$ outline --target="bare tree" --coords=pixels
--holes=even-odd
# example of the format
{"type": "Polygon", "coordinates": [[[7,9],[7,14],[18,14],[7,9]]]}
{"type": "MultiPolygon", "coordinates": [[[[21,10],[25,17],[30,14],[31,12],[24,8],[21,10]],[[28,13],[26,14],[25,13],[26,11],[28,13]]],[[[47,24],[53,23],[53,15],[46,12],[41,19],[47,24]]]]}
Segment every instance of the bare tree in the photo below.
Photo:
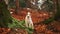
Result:
{"type": "Polygon", "coordinates": [[[14,10],[16,10],[15,13],[16,14],[18,14],[19,8],[19,0],[15,0],[16,9],[14,10]]]}
{"type": "Polygon", "coordinates": [[[54,0],[56,1],[57,11],[55,17],[56,20],[59,20],[60,18],[60,0],[54,0]]]}

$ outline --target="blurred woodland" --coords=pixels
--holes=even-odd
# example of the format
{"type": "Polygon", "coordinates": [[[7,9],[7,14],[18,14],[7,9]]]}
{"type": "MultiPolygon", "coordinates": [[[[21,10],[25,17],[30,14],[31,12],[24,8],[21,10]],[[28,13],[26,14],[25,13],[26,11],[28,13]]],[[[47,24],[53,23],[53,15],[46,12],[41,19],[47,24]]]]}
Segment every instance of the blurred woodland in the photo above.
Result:
{"type": "Polygon", "coordinates": [[[41,0],[45,2],[43,3],[42,4],[40,7],[42,8],[40,10],[39,7],[38,3],[39,5],[38,1],[40,0],[0,0],[0,34],[60,34],[60,0],[45,0],[47,1],[43,0],[41,0]],[[32,22],[33,20],[34,29],[26,27],[25,26],[25,18],[27,14],[27,12],[30,12],[31,14],[32,22]],[[34,3],[35,3],[35,4],[34,5],[34,3]]]}

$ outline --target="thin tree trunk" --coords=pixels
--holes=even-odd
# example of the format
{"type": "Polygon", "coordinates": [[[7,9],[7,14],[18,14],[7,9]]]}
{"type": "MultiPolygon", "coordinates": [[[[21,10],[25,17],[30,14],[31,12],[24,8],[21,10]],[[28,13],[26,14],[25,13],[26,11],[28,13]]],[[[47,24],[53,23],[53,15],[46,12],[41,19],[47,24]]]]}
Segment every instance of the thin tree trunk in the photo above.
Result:
{"type": "Polygon", "coordinates": [[[59,5],[60,1],[59,3],[60,0],[56,0],[57,11],[55,17],[56,20],[59,20],[60,18],[60,3],[59,5]]]}
{"type": "Polygon", "coordinates": [[[18,14],[19,8],[19,0],[15,0],[16,9],[14,10],[16,10],[15,13],[16,14],[18,14]]]}

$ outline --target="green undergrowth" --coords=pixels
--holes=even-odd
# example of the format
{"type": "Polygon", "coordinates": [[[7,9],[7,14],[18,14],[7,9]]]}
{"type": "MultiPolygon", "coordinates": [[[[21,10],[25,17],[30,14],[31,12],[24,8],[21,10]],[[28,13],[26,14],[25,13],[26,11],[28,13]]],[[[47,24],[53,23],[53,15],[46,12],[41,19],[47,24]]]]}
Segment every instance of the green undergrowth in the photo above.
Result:
{"type": "Polygon", "coordinates": [[[54,21],[54,17],[52,17],[44,21],[45,24],[48,24],[54,21]]]}
{"type": "Polygon", "coordinates": [[[18,19],[12,18],[13,23],[8,23],[8,27],[11,28],[18,28],[26,30],[29,34],[33,33],[34,30],[30,28],[25,27],[25,20],[20,21],[16,20],[18,19]]]}

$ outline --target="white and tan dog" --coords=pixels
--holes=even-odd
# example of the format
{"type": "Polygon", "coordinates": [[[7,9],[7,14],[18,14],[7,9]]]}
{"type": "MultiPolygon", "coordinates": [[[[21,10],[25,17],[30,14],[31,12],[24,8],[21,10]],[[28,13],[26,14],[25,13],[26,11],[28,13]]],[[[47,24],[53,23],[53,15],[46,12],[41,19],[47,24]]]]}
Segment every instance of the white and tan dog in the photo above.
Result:
{"type": "Polygon", "coordinates": [[[29,11],[25,18],[25,25],[26,27],[34,29],[34,28],[33,24],[32,19],[29,11]]]}

